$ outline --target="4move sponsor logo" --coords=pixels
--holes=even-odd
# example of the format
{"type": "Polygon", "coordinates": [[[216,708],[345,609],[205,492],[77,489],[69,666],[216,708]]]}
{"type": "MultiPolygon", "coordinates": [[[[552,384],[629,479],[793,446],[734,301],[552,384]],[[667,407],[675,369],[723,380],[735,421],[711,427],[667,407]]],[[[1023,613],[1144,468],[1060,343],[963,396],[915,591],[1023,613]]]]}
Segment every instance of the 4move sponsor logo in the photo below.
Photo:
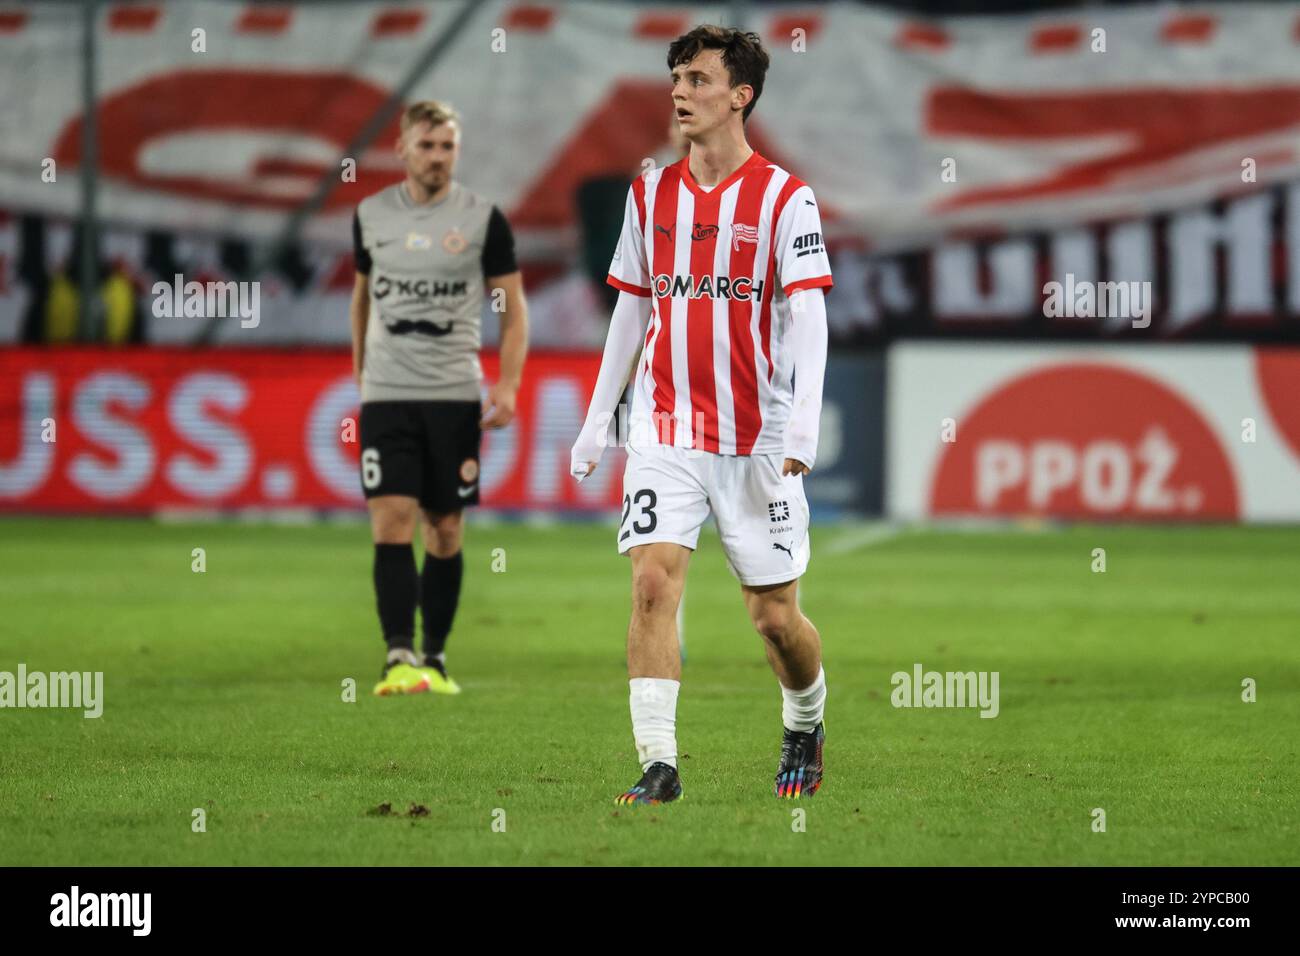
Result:
{"type": "Polygon", "coordinates": [[[822,232],[812,232],[795,237],[793,246],[796,251],[796,257],[802,257],[808,255],[825,252],[822,232]]]}

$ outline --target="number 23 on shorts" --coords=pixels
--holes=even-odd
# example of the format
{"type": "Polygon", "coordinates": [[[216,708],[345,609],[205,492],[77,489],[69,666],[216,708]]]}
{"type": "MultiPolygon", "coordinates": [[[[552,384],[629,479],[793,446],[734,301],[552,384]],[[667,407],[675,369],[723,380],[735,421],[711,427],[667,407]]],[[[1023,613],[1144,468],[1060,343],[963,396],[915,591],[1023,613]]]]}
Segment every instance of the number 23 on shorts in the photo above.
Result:
{"type": "Polygon", "coordinates": [[[658,523],[658,519],[654,509],[657,503],[657,494],[651,489],[641,489],[632,494],[624,494],[619,541],[623,541],[633,533],[646,534],[654,531],[658,523]],[[631,527],[626,530],[622,530],[627,523],[631,515],[633,519],[631,527]],[[636,514],[632,515],[635,508],[636,514]]]}

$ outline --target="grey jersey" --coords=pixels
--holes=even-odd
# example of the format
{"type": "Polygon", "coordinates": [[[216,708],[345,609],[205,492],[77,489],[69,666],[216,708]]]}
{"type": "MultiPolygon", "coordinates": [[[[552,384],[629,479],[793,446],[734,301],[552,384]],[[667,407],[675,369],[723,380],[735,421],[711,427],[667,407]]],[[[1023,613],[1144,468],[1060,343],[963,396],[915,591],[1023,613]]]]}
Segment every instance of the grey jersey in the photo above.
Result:
{"type": "Polygon", "coordinates": [[[354,253],[357,271],[369,277],[370,315],[365,339],[361,401],[424,400],[478,400],[482,378],[479,356],[485,278],[516,272],[513,241],[506,219],[494,205],[453,181],[448,194],[434,205],[417,205],[400,182],[361,201],[354,216],[354,253]]]}

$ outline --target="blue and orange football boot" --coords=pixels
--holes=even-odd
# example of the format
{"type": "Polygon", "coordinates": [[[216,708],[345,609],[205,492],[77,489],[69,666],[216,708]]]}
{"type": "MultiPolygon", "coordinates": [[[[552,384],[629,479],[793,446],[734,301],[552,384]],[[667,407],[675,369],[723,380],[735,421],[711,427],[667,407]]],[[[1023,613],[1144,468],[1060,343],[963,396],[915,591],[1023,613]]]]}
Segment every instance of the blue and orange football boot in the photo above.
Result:
{"type": "Polygon", "coordinates": [[[823,763],[824,725],[820,722],[812,732],[801,732],[784,729],[779,767],[775,780],[774,793],[779,798],[795,799],[803,796],[812,797],[822,785],[824,770],[823,763]]]}
{"type": "Polygon", "coordinates": [[[683,792],[677,769],[663,762],[655,762],[646,770],[637,784],[615,798],[615,805],[630,805],[641,804],[656,805],[673,801],[683,797],[683,792]]]}

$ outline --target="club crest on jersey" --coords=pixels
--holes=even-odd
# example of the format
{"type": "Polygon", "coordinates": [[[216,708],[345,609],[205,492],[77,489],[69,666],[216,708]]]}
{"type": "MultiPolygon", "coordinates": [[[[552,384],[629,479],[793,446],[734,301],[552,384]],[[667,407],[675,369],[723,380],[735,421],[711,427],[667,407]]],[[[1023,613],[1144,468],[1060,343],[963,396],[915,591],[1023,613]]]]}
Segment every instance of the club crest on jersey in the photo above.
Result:
{"type": "Polygon", "coordinates": [[[692,240],[705,240],[716,236],[719,231],[717,225],[707,225],[699,223],[695,223],[692,232],[692,240]]]}
{"type": "Polygon", "coordinates": [[[432,246],[432,237],[428,235],[415,232],[409,232],[406,238],[405,246],[407,250],[416,251],[429,250],[432,246]]]}
{"type": "Polygon", "coordinates": [[[757,244],[759,240],[758,227],[740,223],[732,223],[731,227],[733,252],[738,250],[740,242],[746,242],[757,244]]]}
{"type": "Polygon", "coordinates": [[[447,232],[442,241],[442,245],[447,252],[453,254],[457,254],[463,251],[467,245],[467,241],[457,228],[454,227],[447,232]]]}
{"type": "Polygon", "coordinates": [[[651,280],[656,297],[712,298],[757,301],[762,300],[764,281],[755,282],[748,277],[710,276],[677,275],[657,274],[651,280]]]}

